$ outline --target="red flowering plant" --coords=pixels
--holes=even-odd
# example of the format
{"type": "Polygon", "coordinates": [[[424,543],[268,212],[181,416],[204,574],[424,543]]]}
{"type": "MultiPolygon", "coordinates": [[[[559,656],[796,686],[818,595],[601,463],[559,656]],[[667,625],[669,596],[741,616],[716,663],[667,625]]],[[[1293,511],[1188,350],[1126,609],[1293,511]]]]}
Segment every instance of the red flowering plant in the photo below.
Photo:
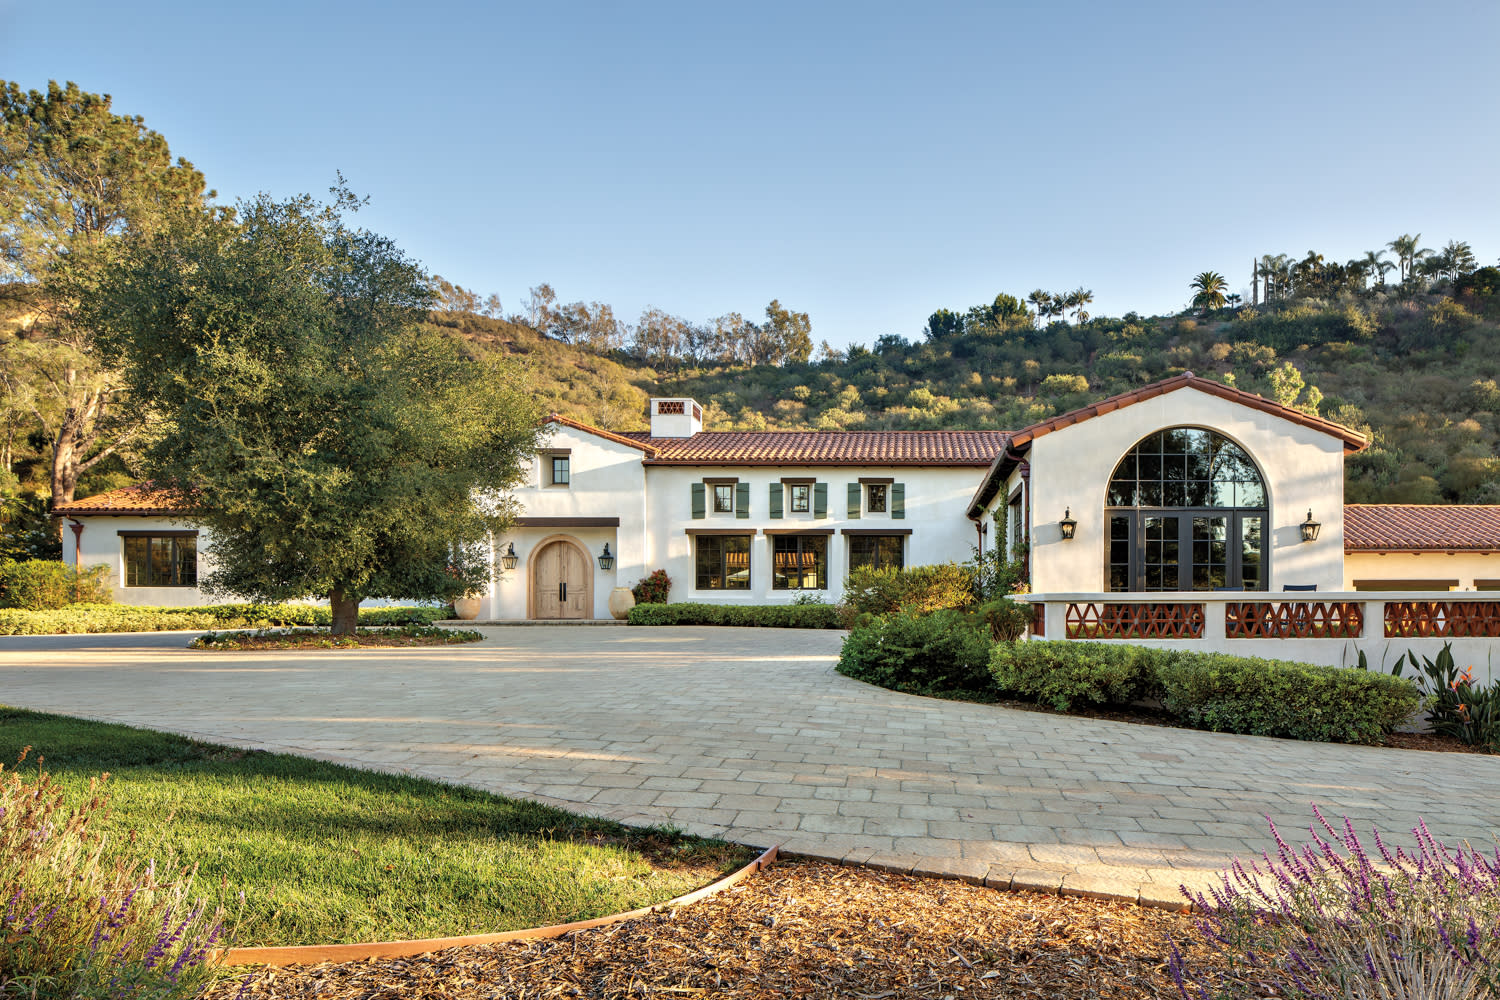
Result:
{"type": "Polygon", "coordinates": [[[667,573],[663,569],[658,569],[639,581],[631,590],[637,604],[664,604],[668,602],[671,581],[667,573]]]}

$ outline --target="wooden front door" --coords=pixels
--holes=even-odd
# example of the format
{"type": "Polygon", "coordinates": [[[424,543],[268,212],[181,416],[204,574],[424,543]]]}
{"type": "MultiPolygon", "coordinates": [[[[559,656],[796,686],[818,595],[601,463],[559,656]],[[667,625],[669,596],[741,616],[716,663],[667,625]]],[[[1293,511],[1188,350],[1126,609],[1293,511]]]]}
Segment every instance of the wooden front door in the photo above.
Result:
{"type": "Polygon", "coordinates": [[[535,573],[534,610],[538,619],[584,619],[590,617],[590,596],[588,592],[588,569],[579,550],[572,545],[562,541],[555,541],[543,547],[536,556],[535,573]]]}

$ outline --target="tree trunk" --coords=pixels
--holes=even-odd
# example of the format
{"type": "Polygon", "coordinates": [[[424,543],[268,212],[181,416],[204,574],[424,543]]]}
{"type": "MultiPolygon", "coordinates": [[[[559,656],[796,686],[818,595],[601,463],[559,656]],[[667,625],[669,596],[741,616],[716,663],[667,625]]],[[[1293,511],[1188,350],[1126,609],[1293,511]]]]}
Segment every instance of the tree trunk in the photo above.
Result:
{"type": "Polygon", "coordinates": [[[332,617],[331,635],[354,635],[357,625],[359,600],[346,597],[342,588],[334,588],[330,594],[332,617]]]}

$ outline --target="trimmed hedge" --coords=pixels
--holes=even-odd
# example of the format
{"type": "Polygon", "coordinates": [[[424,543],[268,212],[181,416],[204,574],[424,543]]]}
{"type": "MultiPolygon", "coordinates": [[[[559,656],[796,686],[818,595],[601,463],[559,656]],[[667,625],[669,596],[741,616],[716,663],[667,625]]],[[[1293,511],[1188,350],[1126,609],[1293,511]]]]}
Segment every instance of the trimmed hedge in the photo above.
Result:
{"type": "MultiPolygon", "coordinates": [[[[230,604],[180,608],[92,604],[76,604],[54,610],[34,611],[14,609],[0,609],[0,635],[29,635],[242,628],[297,625],[331,626],[331,609],[327,606],[301,605],[230,604]]],[[[430,623],[450,616],[446,608],[402,607],[360,610],[359,623],[365,626],[387,626],[430,623]]]]}
{"type": "Polygon", "coordinates": [[[908,567],[904,569],[861,567],[852,570],[846,580],[843,598],[849,620],[856,620],[863,614],[885,615],[903,608],[913,608],[920,612],[966,607],[974,602],[974,574],[968,568],[952,563],[908,567]]]}
{"type": "Polygon", "coordinates": [[[1001,642],[994,647],[989,664],[990,674],[999,690],[1043,703],[1061,712],[1067,712],[1074,702],[1126,704],[1150,694],[1155,686],[1151,655],[1162,652],[1138,646],[1089,642],[1032,640],[1025,642],[1001,642]]]}
{"type": "Polygon", "coordinates": [[[829,629],[844,628],[838,610],[833,605],[723,605],[685,602],[666,604],[638,604],[630,610],[627,621],[632,626],[676,626],[697,625],[829,629]]]}
{"type": "Polygon", "coordinates": [[[844,641],[837,670],[845,676],[895,690],[919,694],[980,693],[990,686],[987,670],[991,645],[986,628],[976,619],[950,609],[924,614],[906,610],[881,618],[871,618],[861,623],[844,641]]]}
{"type": "Polygon", "coordinates": [[[1214,731],[1332,742],[1373,743],[1415,714],[1422,699],[1411,681],[1381,673],[1287,661],[1266,660],[1220,653],[1154,650],[1160,657],[1153,672],[1163,691],[1162,702],[1171,713],[1193,726],[1214,731]]]}
{"type": "Polygon", "coordinates": [[[109,604],[112,600],[108,566],[102,564],[85,567],[76,573],[73,567],[63,562],[50,560],[0,561],[0,608],[10,609],[41,610],[57,609],[74,603],[109,604]]]}

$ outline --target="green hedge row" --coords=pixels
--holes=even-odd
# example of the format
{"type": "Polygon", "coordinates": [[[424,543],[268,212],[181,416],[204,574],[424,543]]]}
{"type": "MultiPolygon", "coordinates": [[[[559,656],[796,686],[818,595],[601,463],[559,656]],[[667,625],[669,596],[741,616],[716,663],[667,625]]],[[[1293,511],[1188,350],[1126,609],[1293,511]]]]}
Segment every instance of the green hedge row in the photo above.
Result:
{"type": "MultiPolygon", "coordinates": [[[[0,635],[27,635],[244,628],[272,626],[327,626],[331,624],[331,610],[328,606],[249,604],[242,603],[180,608],[95,604],[75,604],[54,610],[34,611],[0,608],[0,635]]],[[[393,607],[361,609],[359,623],[365,626],[424,624],[449,617],[447,608],[393,607]]]]}
{"type": "Polygon", "coordinates": [[[632,607],[627,620],[630,625],[651,626],[698,625],[768,627],[815,629],[838,629],[843,627],[837,607],[832,605],[721,605],[701,603],[672,603],[668,604],[640,604],[632,607]]]}
{"type": "Polygon", "coordinates": [[[1189,726],[1215,731],[1329,742],[1371,743],[1409,719],[1421,705],[1420,693],[1410,681],[1382,673],[1220,653],[1086,642],[1034,641],[996,644],[989,666],[996,688],[1003,692],[1033,699],[1064,711],[1076,702],[1127,704],[1139,698],[1158,697],[1167,711],[1189,726]]]}

